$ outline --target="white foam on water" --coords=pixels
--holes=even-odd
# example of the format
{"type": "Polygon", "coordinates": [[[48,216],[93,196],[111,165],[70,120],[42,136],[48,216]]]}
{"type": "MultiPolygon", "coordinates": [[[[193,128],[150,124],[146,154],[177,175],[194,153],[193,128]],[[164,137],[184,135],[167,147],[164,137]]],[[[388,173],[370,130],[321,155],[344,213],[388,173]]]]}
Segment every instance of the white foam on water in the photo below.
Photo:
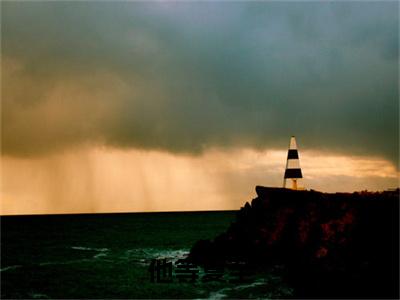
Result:
{"type": "Polygon", "coordinates": [[[177,260],[181,259],[185,259],[189,255],[189,251],[188,250],[184,250],[180,249],[182,250],[166,250],[158,251],[154,252],[154,257],[152,258],[163,258],[170,259],[174,264],[177,260]]]}
{"type": "Polygon", "coordinates": [[[85,251],[94,251],[99,253],[95,254],[92,258],[87,258],[79,259],[64,261],[59,261],[47,262],[39,263],[40,266],[55,265],[66,265],[84,262],[89,262],[93,260],[93,259],[97,259],[102,258],[107,256],[109,251],[111,251],[107,248],[93,248],[77,246],[72,246],[71,249],[85,251]]]}
{"type": "Polygon", "coordinates": [[[49,299],[50,297],[45,294],[37,293],[31,293],[30,295],[32,299],[49,299]]]}
{"type": "Polygon", "coordinates": [[[0,272],[2,272],[15,269],[22,267],[21,265],[11,265],[13,266],[8,266],[0,269],[0,272]]]}
{"type": "Polygon", "coordinates": [[[37,264],[40,266],[55,265],[66,265],[78,263],[90,261],[92,259],[77,259],[77,260],[61,261],[63,262],[58,261],[50,262],[45,262],[37,264]]]}
{"type": "Polygon", "coordinates": [[[164,250],[152,248],[140,248],[136,249],[131,249],[126,251],[122,257],[123,259],[132,260],[139,264],[147,264],[153,259],[160,259],[165,258],[174,263],[179,259],[183,259],[187,257],[189,253],[189,249],[168,250],[164,250]]]}
{"type": "Polygon", "coordinates": [[[93,248],[77,246],[72,246],[71,248],[75,250],[90,251],[105,252],[110,250],[107,248],[93,248]]]}
{"type": "Polygon", "coordinates": [[[99,253],[93,256],[94,259],[97,259],[102,257],[106,257],[107,255],[107,253],[102,252],[100,253],[99,253]]]}
{"type": "Polygon", "coordinates": [[[208,299],[214,299],[218,300],[219,299],[223,299],[227,297],[229,292],[237,290],[241,290],[251,288],[262,285],[266,284],[266,280],[264,279],[260,279],[252,283],[248,284],[239,285],[234,287],[227,287],[219,290],[215,292],[210,293],[208,299]]]}
{"type": "Polygon", "coordinates": [[[72,246],[71,248],[75,250],[87,251],[91,251],[100,252],[93,256],[93,259],[97,259],[99,258],[106,257],[109,250],[108,248],[93,248],[77,246],[72,246]]]}

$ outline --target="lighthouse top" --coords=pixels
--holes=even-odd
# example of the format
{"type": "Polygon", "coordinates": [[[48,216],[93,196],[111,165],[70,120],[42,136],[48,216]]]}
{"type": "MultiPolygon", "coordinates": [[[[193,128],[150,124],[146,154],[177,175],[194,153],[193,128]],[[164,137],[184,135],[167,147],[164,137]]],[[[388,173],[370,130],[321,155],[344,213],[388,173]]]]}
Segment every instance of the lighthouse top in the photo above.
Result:
{"type": "Polygon", "coordinates": [[[292,150],[296,150],[297,148],[296,139],[295,141],[295,136],[291,136],[289,149],[292,150]]]}

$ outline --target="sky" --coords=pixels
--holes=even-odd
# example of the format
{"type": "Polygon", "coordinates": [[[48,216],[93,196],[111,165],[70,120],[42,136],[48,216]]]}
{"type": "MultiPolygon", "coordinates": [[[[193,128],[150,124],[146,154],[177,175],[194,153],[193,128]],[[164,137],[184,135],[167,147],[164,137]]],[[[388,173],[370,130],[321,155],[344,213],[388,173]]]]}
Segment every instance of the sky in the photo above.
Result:
{"type": "Polygon", "coordinates": [[[11,2],[1,1],[1,214],[22,214],[211,210],[237,209],[255,196],[254,185],[281,186],[290,136],[296,135],[305,188],[328,192],[366,190],[382,190],[399,186],[399,5],[398,1],[372,2],[248,2],[234,1],[186,2],[166,1],[148,2],[66,1],[11,2]]]}

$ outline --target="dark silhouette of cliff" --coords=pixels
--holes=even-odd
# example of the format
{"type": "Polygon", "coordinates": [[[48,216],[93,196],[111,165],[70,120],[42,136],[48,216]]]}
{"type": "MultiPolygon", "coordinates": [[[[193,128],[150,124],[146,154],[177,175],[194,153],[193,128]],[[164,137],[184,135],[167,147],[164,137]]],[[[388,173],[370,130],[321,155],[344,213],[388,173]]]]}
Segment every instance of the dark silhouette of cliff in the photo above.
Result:
{"type": "Polygon", "coordinates": [[[382,192],[339,193],[331,194],[314,191],[295,191],[287,189],[256,186],[256,190],[258,197],[252,200],[251,204],[247,203],[238,212],[236,221],[232,223],[226,232],[221,234],[211,241],[203,240],[196,243],[191,250],[189,258],[200,265],[225,262],[231,260],[243,260],[254,266],[273,266],[279,264],[284,266],[284,278],[294,289],[294,298],[399,298],[399,190],[382,192]]]}

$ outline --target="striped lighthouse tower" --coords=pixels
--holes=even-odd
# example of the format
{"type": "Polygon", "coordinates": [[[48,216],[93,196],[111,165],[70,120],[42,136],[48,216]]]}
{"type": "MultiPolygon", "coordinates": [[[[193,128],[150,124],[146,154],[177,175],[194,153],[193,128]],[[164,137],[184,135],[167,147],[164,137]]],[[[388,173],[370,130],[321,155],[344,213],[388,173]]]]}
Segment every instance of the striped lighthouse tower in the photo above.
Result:
{"type": "Polygon", "coordinates": [[[290,187],[294,190],[298,190],[298,182],[302,177],[302,172],[300,166],[299,157],[297,147],[296,140],[294,136],[292,136],[290,140],[289,150],[288,151],[286,167],[284,176],[284,180],[283,187],[286,188],[287,180],[290,179],[292,183],[292,187],[290,187]]]}

